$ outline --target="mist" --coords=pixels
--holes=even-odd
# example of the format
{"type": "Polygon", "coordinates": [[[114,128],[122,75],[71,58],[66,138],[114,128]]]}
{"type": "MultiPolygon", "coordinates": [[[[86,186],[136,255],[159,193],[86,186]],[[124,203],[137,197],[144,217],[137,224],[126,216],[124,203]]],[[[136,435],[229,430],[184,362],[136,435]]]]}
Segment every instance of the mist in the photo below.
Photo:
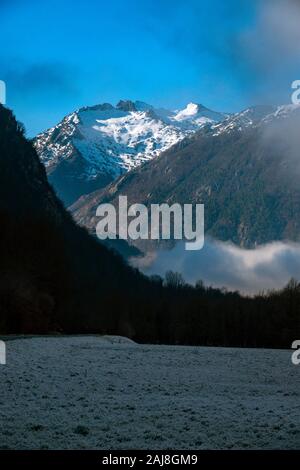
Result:
{"type": "Polygon", "coordinates": [[[265,290],[282,288],[292,277],[300,279],[300,244],[287,242],[275,242],[252,249],[243,249],[229,242],[222,242],[211,239],[206,239],[204,247],[201,251],[186,251],[184,243],[180,242],[172,250],[160,250],[135,263],[145,274],[150,275],[158,274],[163,277],[168,270],[180,272],[188,283],[193,284],[198,280],[202,280],[205,284],[221,288],[225,287],[230,290],[237,290],[246,294],[254,294],[265,290]]]}
{"type": "Polygon", "coordinates": [[[300,0],[259,0],[257,8],[256,19],[251,27],[244,31],[237,41],[237,53],[236,57],[237,64],[246,82],[250,80],[252,84],[250,99],[263,103],[275,103],[290,102],[290,87],[292,82],[299,78],[300,64],[300,50],[299,46],[300,40],[300,0]]]}

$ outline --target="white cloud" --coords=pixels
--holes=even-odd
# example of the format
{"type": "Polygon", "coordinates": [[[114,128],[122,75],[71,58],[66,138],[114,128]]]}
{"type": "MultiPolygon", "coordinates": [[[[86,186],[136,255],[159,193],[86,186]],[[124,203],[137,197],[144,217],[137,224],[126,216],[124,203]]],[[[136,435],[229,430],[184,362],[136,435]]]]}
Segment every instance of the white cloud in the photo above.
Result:
{"type": "Polygon", "coordinates": [[[230,243],[219,242],[208,238],[202,250],[195,252],[186,251],[183,243],[178,243],[173,249],[157,251],[154,256],[149,256],[139,263],[139,267],[147,274],[159,274],[163,276],[167,270],[173,270],[182,273],[186,281],[192,284],[201,279],[208,285],[219,287],[226,287],[231,290],[239,290],[244,293],[254,293],[263,290],[283,287],[291,277],[300,278],[300,244],[293,243],[277,242],[272,243],[252,249],[242,249],[230,243]]]}

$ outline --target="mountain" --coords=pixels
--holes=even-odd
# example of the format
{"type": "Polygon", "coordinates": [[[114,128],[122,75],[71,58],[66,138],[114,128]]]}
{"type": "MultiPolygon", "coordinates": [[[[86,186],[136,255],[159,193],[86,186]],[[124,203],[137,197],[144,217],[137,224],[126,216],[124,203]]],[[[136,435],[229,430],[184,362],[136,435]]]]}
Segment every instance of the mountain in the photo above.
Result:
{"type": "Polygon", "coordinates": [[[133,102],[128,100],[119,102],[115,107],[110,104],[105,104],[82,108],[65,117],[58,125],[37,136],[34,143],[36,149],[47,170],[49,180],[56,190],[59,196],[67,206],[75,202],[80,196],[105,186],[126,172],[155,157],[173,145],[207,124],[223,121],[226,115],[211,111],[202,105],[190,103],[185,109],[177,111],[171,111],[160,109],[139,101],[133,102]]]}
{"type": "MultiPolygon", "coordinates": [[[[286,239],[300,241],[300,132],[300,107],[292,105],[278,107],[268,106],[253,107],[229,117],[224,121],[204,127],[192,136],[184,139],[163,153],[157,158],[135,169],[112,183],[106,188],[82,197],[70,208],[76,220],[93,232],[97,223],[96,208],[102,202],[111,202],[117,205],[118,195],[127,195],[129,203],[143,203],[149,205],[153,203],[205,203],[205,233],[223,241],[229,240],[241,246],[250,247],[275,240],[286,239]]],[[[145,245],[138,242],[139,246],[145,250],[145,245]]]]}

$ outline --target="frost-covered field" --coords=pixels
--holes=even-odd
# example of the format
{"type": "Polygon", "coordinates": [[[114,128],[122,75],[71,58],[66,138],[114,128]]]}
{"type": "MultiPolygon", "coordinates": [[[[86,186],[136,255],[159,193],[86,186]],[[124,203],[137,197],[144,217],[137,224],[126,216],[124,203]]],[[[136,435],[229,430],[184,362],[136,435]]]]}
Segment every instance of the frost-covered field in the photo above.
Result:
{"type": "Polygon", "coordinates": [[[166,449],[274,448],[278,449],[300,448],[300,367],[292,366],[289,351],[211,348],[195,347],[144,346],[125,341],[119,343],[117,338],[83,337],[20,339],[7,342],[7,366],[0,366],[0,447],[12,449],[128,449],[133,448],[166,449]]]}

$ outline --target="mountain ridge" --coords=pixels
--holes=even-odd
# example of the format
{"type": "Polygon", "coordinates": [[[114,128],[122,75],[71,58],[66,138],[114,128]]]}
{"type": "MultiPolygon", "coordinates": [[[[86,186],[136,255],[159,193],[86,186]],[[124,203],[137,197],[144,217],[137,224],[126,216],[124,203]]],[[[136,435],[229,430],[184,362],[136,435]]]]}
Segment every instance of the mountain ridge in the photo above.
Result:
{"type": "MultiPolygon", "coordinates": [[[[300,202],[299,184],[300,172],[299,149],[300,107],[287,105],[278,107],[260,107],[250,108],[220,123],[204,127],[190,137],[184,139],[153,160],[122,176],[105,188],[82,197],[70,208],[76,220],[92,232],[97,224],[96,209],[101,202],[110,202],[117,206],[118,195],[127,195],[129,204],[140,203],[148,205],[152,203],[204,203],[206,216],[205,226],[207,234],[224,241],[231,241],[242,247],[251,247],[276,240],[300,241],[300,202]]],[[[145,244],[138,242],[141,249],[145,249],[145,244]]]]}
{"type": "Polygon", "coordinates": [[[34,140],[35,147],[46,168],[49,180],[55,188],[58,194],[67,206],[75,202],[80,196],[105,186],[119,176],[147,161],[156,157],[161,153],[207,124],[222,121],[227,115],[223,113],[214,112],[203,106],[191,103],[181,111],[170,111],[160,108],[156,108],[141,101],[121,100],[116,106],[106,103],[98,105],[83,107],[68,115],[57,125],[38,135],[34,140]]]}

